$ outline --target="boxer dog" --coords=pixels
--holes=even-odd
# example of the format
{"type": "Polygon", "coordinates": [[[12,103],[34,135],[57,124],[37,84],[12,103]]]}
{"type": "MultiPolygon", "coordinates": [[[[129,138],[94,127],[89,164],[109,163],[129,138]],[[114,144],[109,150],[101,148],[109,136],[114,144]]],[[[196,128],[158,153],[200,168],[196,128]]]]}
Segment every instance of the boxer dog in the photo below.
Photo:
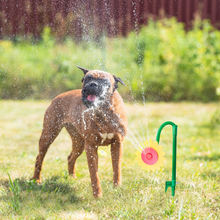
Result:
{"type": "Polygon", "coordinates": [[[32,179],[36,179],[39,184],[41,181],[41,171],[44,158],[49,147],[58,135],[64,126],[72,139],[72,150],[68,158],[68,171],[70,175],[76,178],[75,166],[76,160],[82,153],[85,148],[94,197],[98,197],[102,196],[102,192],[98,175],[98,155],[97,151],[99,146],[104,146],[111,145],[111,151],[113,171],[113,185],[117,186],[121,184],[121,167],[123,140],[127,132],[127,120],[124,103],[120,95],[117,90],[118,86],[118,83],[125,85],[121,79],[107,72],[96,70],[92,70],[90,71],[77,66],[79,68],[84,72],[84,76],[82,80],[83,84],[81,89],[69,91],[59,95],[54,99],[46,111],[44,118],[43,128],[39,143],[39,154],[36,159],[34,175],[33,175],[32,179]]]}

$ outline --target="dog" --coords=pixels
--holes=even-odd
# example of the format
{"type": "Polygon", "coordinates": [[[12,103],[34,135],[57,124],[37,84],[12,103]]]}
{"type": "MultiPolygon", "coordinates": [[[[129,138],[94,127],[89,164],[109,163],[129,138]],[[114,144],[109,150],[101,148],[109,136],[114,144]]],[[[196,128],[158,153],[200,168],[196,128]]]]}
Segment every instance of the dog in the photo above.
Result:
{"type": "Polygon", "coordinates": [[[117,186],[121,184],[121,167],[123,140],[127,133],[127,117],[123,100],[117,90],[118,86],[118,83],[125,85],[121,79],[107,72],[96,70],[88,70],[78,66],[83,72],[84,74],[82,81],[82,89],[74,90],[63,93],[54,98],[51,104],[48,108],[45,113],[42,133],[39,142],[39,154],[36,159],[34,175],[31,177],[41,184],[41,171],[44,158],[49,147],[58,135],[64,126],[72,139],[72,150],[68,158],[68,169],[69,175],[76,178],[75,165],[77,159],[85,149],[90,175],[92,188],[94,197],[102,197],[102,192],[100,182],[98,175],[98,146],[104,146],[111,145],[111,151],[113,171],[113,185],[117,186]]]}

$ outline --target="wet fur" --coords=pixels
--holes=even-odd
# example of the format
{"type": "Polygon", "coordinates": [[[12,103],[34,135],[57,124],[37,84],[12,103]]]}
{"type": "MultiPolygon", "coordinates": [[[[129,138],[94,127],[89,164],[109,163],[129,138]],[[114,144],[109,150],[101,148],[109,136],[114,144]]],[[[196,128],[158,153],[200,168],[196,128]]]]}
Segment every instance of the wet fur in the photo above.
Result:
{"type": "Polygon", "coordinates": [[[75,166],[76,160],[82,153],[85,149],[86,152],[92,187],[94,196],[99,198],[102,194],[100,182],[98,175],[98,146],[102,146],[111,145],[111,151],[113,171],[113,183],[115,187],[121,184],[121,165],[123,140],[127,132],[127,120],[124,103],[120,95],[115,87],[117,84],[117,79],[120,79],[108,73],[100,71],[90,71],[85,73],[83,80],[83,89],[85,86],[85,79],[89,74],[95,79],[108,79],[110,86],[103,102],[96,108],[92,107],[88,108],[83,104],[82,95],[82,90],[75,90],[64,93],[56,97],[46,111],[44,118],[43,130],[39,142],[39,154],[36,159],[34,175],[33,175],[32,179],[36,179],[40,184],[41,180],[41,173],[43,160],[49,147],[58,135],[64,126],[72,139],[72,150],[68,158],[68,171],[70,175],[76,178],[75,166]],[[112,139],[106,139],[103,143],[101,134],[113,134],[112,139]]]}

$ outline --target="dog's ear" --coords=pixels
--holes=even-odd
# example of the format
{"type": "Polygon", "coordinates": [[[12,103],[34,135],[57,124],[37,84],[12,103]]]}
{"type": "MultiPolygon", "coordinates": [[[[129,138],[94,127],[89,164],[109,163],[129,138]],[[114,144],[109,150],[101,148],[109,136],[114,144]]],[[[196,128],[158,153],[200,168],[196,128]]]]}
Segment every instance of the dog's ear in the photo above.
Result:
{"type": "Polygon", "coordinates": [[[88,71],[89,73],[89,70],[83,68],[78,66],[79,65],[75,65],[84,72],[84,76],[88,71]]]}
{"type": "Polygon", "coordinates": [[[114,92],[118,87],[118,82],[119,82],[123,85],[125,86],[124,82],[123,82],[120,78],[113,75],[115,81],[114,88],[114,92]]]}
{"type": "MultiPolygon", "coordinates": [[[[83,71],[84,75],[85,76],[88,71],[89,73],[89,70],[83,68],[77,65],[76,66],[83,71]]],[[[83,76],[82,83],[84,81],[84,77],[83,76]]]]}

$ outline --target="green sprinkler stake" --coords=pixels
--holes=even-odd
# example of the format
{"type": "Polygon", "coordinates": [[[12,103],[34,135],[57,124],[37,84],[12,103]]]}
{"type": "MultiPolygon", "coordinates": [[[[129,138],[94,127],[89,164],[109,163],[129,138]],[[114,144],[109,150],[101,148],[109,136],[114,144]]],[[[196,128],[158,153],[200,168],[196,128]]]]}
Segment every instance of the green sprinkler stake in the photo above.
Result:
{"type": "Polygon", "coordinates": [[[172,126],[173,136],[173,144],[172,161],[172,181],[166,181],[165,184],[165,192],[167,192],[167,190],[170,186],[171,187],[172,195],[173,196],[175,195],[176,177],[176,156],[177,150],[176,146],[177,142],[177,128],[178,126],[174,123],[170,121],[166,121],[168,122],[164,122],[159,128],[157,133],[156,140],[158,143],[159,145],[160,135],[162,130],[166,125],[170,125],[172,126]]]}

